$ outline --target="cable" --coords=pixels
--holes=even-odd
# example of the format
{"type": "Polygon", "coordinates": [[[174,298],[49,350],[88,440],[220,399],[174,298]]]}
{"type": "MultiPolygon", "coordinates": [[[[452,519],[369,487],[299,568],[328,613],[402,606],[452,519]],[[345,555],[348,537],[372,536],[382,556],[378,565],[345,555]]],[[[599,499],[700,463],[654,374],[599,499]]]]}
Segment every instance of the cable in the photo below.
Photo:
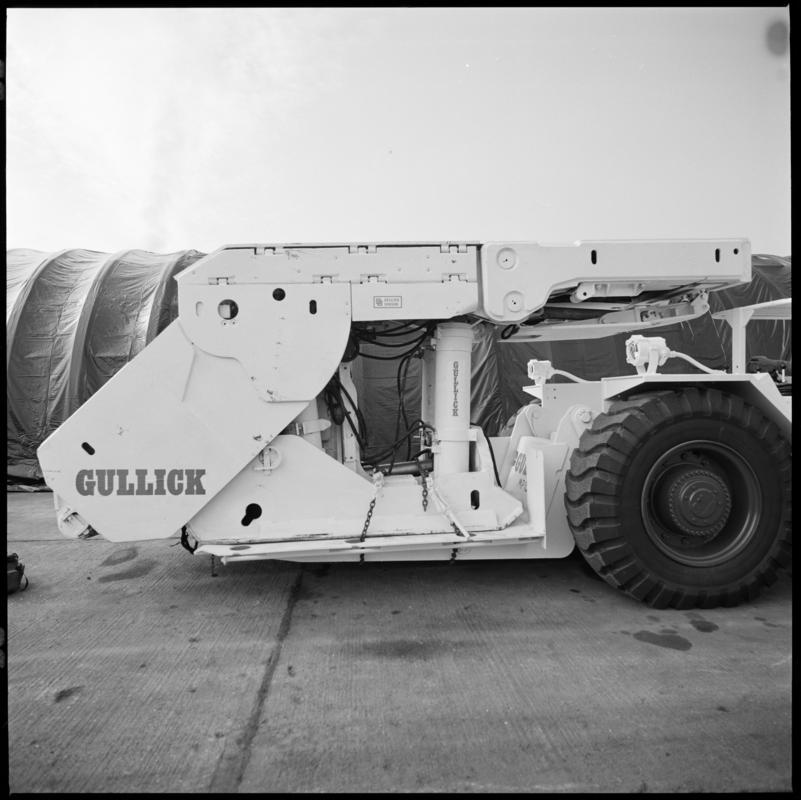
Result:
{"type": "Polygon", "coordinates": [[[399,351],[386,356],[375,353],[359,352],[365,358],[386,361],[397,360],[396,387],[398,394],[398,407],[395,420],[394,443],[382,453],[363,463],[375,464],[388,454],[391,460],[386,471],[391,472],[397,458],[399,449],[405,442],[407,457],[411,454],[411,438],[419,429],[418,423],[410,426],[405,405],[405,396],[408,373],[412,358],[420,355],[421,346],[432,334],[436,327],[436,322],[430,320],[422,323],[414,323],[408,322],[389,329],[377,330],[372,327],[365,328],[353,327],[352,334],[358,343],[366,343],[382,348],[399,351]],[[386,338],[399,338],[403,336],[403,341],[386,341],[386,338]],[[406,430],[404,436],[399,435],[402,429],[406,430]]]}
{"type": "MultiPolygon", "coordinates": [[[[355,326],[351,329],[353,336],[359,341],[373,344],[380,347],[397,348],[404,347],[409,345],[414,346],[431,334],[436,326],[436,322],[428,321],[424,323],[409,323],[399,326],[388,331],[378,331],[374,329],[362,329],[355,326]],[[398,343],[382,341],[382,338],[410,337],[416,337],[398,343]]],[[[391,357],[370,356],[366,357],[389,358],[391,357]]]]}
{"type": "Polygon", "coordinates": [[[336,373],[333,378],[337,390],[340,394],[339,400],[346,419],[353,432],[359,446],[362,452],[366,451],[368,444],[367,427],[362,412],[340,380],[339,376],[336,373]],[[345,406],[341,398],[343,394],[350,404],[351,408],[356,416],[356,421],[358,425],[358,430],[351,417],[351,414],[345,406]]]}
{"type": "Polygon", "coordinates": [[[336,372],[331,378],[323,391],[322,395],[332,421],[335,425],[342,425],[347,421],[362,451],[366,450],[368,443],[366,424],[362,413],[347,390],[342,384],[339,376],[336,372]],[[343,400],[343,395],[347,399],[356,418],[356,425],[350,413],[343,400]]]}
{"type": "MultiPolygon", "coordinates": [[[[489,449],[495,477],[498,486],[502,488],[495,457],[493,448],[489,438],[485,434],[485,439],[487,443],[489,449]]],[[[483,434],[483,428],[482,431],[483,434]]]]}
{"type": "Polygon", "coordinates": [[[371,460],[362,463],[370,466],[374,466],[387,456],[391,456],[398,448],[402,444],[406,441],[408,437],[412,435],[419,430],[433,430],[432,426],[418,418],[409,429],[385,450],[373,456],[371,460]]]}
{"type": "Polygon", "coordinates": [[[591,382],[581,378],[569,372],[563,370],[557,369],[553,369],[552,372],[553,375],[561,375],[568,378],[574,382],[581,383],[591,382]]]}
{"type": "MultiPolygon", "coordinates": [[[[333,421],[337,424],[343,424],[346,420],[350,427],[362,452],[366,452],[368,448],[367,427],[362,413],[336,374],[331,379],[325,389],[323,395],[333,421]],[[342,400],[343,395],[350,405],[350,411],[342,400]],[[355,414],[356,420],[355,425],[352,416],[351,411],[355,414]]],[[[395,441],[384,450],[375,455],[370,459],[361,461],[364,467],[374,468],[384,459],[388,456],[392,457],[389,467],[385,472],[389,473],[394,465],[399,447],[417,432],[427,429],[434,430],[431,426],[418,418],[411,426],[407,426],[406,432],[401,436],[397,436],[401,426],[396,423],[395,441]]]]}
{"type": "MultiPolygon", "coordinates": [[[[402,358],[406,355],[410,354],[416,351],[421,344],[427,339],[429,335],[428,330],[419,337],[411,342],[403,343],[411,346],[403,353],[395,355],[385,356],[360,352],[361,357],[379,360],[394,360],[402,358]]],[[[370,342],[379,346],[388,346],[378,342],[370,342]]]]}
{"type": "Polygon", "coordinates": [[[687,355],[676,351],[668,351],[668,357],[675,357],[683,359],[704,372],[710,374],[722,374],[721,370],[709,368],[687,355]]]}
{"type": "MultiPolygon", "coordinates": [[[[391,328],[378,330],[373,326],[352,325],[347,347],[348,361],[360,355],[364,358],[385,361],[399,361],[396,376],[396,388],[398,392],[398,408],[396,416],[393,444],[380,453],[362,461],[363,466],[374,467],[387,456],[391,458],[387,474],[393,469],[400,448],[405,443],[408,457],[411,453],[412,444],[411,439],[415,434],[420,434],[423,445],[422,431],[432,427],[421,420],[416,420],[410,426],[405,405],[405,393],[411,359],[421,354],[421,346],[432,334],[436,327],[436,320],[408,321],[391,328]],[[394,351],[387,355],[363,352],[361,344],[367,344],[394,351]],[[407,432],[400,435],[402,428],[407,432]]],[[[335,372],[323,391],[323,397],[333,422],[338,425],[348,423],[363,454],[367,452],[369,441],[367,427],[363,414],[335,372]],[[350,411],[344,401],[343,396],[349,403],[350,411]]]]}
{"type": "Polygon", "coordinates": [[[410,428],[391,445],[385,450],[374,456],[372,461],[366,462],[372,465],[392,454],[396,451],[398,447],[406,441],[408,437],[420,430],[427,429],[434,430],[421,420],[417,420],[410,428]]]}
{"type": "Polygon", "coordinates": [[[497,467],[494,451],[489,437],[487,436],[483,426],[478,423],[470,421],[470,425],[480,429],[489,449],[495,477],[497,483],[500,488],[501,484],[497,467]]]}
{"type": "Polygon", "coordinates": [[[413,344],[417,339],[413,340],[412,339],[402,342],[381,342],[374,340],[359,340],[367,343],[376,345],[381,347],[390,348],[395,348],[397,349],[407,347],[413,344]]]}
{"type": "Polygon", "coordinates": [[[430,447],[425,447],[410,456],[408,460],[412,461],[417,460],[423,455],[426,454],[433,455],[430,447]]]}
{"type": "MultiPolygon", "coordinates": [[[[405,401],[406,383],[408,375],[408,370],[412,359],[416,354],[416,352],[405,356],[401,359],[396,377],[396,386],[399,398],[398,415],[396,426],[396,436],[399,424],[401,421],[408,430],[409,424],[405,406],[405,401]]],[[[409,459],[411,450],[411,440],[407,440],[407,460],[409,459]]]]}
{"type": "Polygon", "coordinates": [[[380,336],[393,337],[407,335],[414,333],[427,327],[427,323],[419,322],[408,322],[391,329],[377,330],[373,327],[363,328],[354,325],[353,330],[363,338],[380,336]]]}

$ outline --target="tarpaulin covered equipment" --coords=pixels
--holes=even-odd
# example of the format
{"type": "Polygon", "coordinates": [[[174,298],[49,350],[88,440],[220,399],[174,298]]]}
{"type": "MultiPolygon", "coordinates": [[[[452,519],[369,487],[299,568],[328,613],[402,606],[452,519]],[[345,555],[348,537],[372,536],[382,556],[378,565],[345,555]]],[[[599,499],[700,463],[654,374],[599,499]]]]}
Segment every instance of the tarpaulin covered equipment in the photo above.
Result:
{"type": "Polygon", "coordinates": [[[7,340],[8,476],[41,478],[35,450],[42,441],[177,316],[177,287],[173,277],[204,254],[192,250],[164,255],[135,250],[111,254],[79,249],[50,253],[18,248],[7,252],[7,340]]]}

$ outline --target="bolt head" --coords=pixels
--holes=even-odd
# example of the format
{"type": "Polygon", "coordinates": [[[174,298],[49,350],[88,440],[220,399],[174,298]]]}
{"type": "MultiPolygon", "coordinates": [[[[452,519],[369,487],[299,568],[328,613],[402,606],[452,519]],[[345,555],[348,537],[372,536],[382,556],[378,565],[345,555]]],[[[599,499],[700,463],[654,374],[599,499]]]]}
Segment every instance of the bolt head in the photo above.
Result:
{"type": "Polygon", "coordinates": [[[505,269],[511,269],[517,264],[517,253],[511,248],[505,247],[500,250],[497,255],[497,262],[500,268],[505,269]]]}

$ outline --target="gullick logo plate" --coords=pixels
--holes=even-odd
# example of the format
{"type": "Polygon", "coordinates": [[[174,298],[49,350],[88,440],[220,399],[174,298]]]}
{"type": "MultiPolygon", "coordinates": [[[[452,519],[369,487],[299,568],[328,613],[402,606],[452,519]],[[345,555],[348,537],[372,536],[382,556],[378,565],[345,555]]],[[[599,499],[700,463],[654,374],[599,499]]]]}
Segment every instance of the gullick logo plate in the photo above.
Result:
{"type": "Polygon", "coordinates": [[[95,495],[106,496],[114,495],[123,496],[134,495],[138,496],[161,495],[206,495],[201,479],[206,473],[206,469],[157,469],[146,469],[84,469],[77,472],[75,484],[77,492],[83,496],[95,495]]]}

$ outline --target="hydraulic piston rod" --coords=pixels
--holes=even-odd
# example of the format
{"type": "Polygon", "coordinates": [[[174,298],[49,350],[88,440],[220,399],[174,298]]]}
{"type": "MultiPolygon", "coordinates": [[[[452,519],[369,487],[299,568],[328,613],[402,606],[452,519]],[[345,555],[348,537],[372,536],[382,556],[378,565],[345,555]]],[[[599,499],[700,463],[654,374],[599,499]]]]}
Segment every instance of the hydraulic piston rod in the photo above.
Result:
{"type": "Polygon", "coordinates": [[[436,432],[434,470],[436,476],[453,473],[467,472],[469,468],[470,386],[471,374],[471,354],[474,338],[472,326],[464,323],[445,323],[438,326],[433,342],[435,349],[435,372],[434,425],[436,432]]]}

